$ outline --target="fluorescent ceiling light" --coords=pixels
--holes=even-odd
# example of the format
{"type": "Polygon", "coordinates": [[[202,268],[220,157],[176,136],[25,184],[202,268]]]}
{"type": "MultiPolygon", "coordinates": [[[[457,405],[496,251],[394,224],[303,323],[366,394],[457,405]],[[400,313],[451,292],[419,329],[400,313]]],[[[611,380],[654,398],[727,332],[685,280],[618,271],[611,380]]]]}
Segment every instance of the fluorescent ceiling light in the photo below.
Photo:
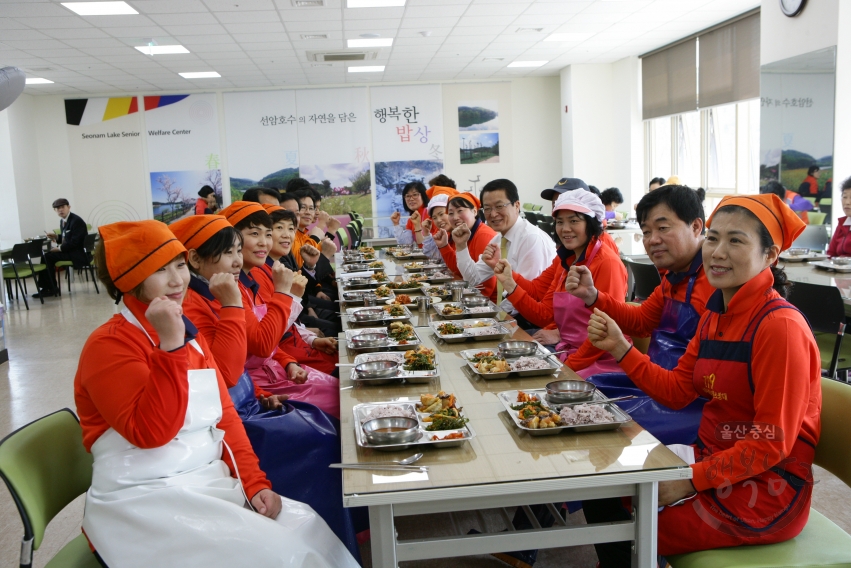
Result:
{"type": "Polygon", "coordinates": [[[507,66],[510,67],[516,68],[520,67],[539,67],[545,65],[549,61],[514,61],[507,66]]]}
{"type": "Polygon", "coordinates": [[[62,5],[81,16],[116,15],[134,15],[139,13],[124,1],[109,1],[107,2],[63,2],[62,5]]]}
{"type": "Polygon", "coordinates": [[[26,78],[25,82],[27,85],[34,84],[50,84],[54,83],[53,81],[43,78],[26,78]]]}
{"type": "Polygon", "coordinates": [[[385,66],[381,65],[379,66],[360,66],[348,67],[348,73],[369,72],[382,72],[385,70],[385,66]]]}
{"type": "Polygon", "coordinates": [[[214,71],[208,71],[206,72],[187,72],[179,73],[179,75],[186,79],[216,78],[221,77],[221,75],[214,71]]]}
{"type": "Polygon", "coordinates": [[[352,8],[386,7],[400,7],[405,6],[406,0],[347,0],[347,7],[352,8]]]}
{"type": "Polygon", "coordinates": [[[573,32],[568,33],[555,33],[542,40],[546,42],[579,42],[587,40],[594,35],[593,33],[573,32]]]}
{"type": "Polygon", "coordinates": [[[367,39],[347,39],[347,47],[352,48],[381,47],[388,47],[392,46],[393,38],[371,38],[367,39]]]}
{"type": "Polygon", "coordinates": [[[181,45],[147,45],[143,46],[135,46],[136,49],[147,55],[182,54],[190,53],[188,49],[181,45]]]}

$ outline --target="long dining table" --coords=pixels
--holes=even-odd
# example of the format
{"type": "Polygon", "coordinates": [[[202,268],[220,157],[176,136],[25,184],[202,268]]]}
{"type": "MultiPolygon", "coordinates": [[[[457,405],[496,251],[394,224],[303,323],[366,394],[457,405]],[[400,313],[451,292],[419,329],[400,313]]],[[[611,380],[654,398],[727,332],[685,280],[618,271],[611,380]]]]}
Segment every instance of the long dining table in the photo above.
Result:
{"type": "MultiPolygon", "coordinates": [[[[534,436],[518,428],[496,395],[501,391],[543,388],[549,381],[580,378],[563,365],[553,375],[488,381],[473,373],[459,352],[466,349],[497,349],[498,340],[447,343],[436,336],[427,323],[441,318],[431,309],[429,313],[416,313],[410,321],[424,346],[437,352],[439,375],[428,383],[369,386],[352,380],[349,368],[341,368],[341,430],[343,463],[365,464],[403,458],[416,451],[425,454],[417,464],[429,467],[427,471],[391,472],[365,469],[343,471],[343,498],[345,507],[369,507],[373,567],[396,567],[399,561],[452,557],[519,550],[584,545],[604,542],[635,541],[633,565],[648,568],[656,565],[658,482],[691,478],[691,468],[633,420],[614,430],[534,436]],[[358,422],[352,409],[362,403],[419,401],[422,393],[453,393],[475,436],[456,447],[414,446],[406,452],[387,452],[359,446],[356,436],[358,422]],[[496,509],[507,526],[504,532],[400,540],[394,524],[399,516],[496,509]],[[557,511],[560,503],[621,496],[631,496],[635,513],[630,521],[574,526],[567,526],[557,511]],[[541,527],[534,518],[530,530],[514,530],[507,508],[521,507],[531,515],[530,505],[545,504],[557,519],[553,527],[541,527]]],[[[406,273],[400,263],[378,251],[378,259],[385,263],[385,272],[392,281],[406,273]]],[[[530,335],[515,326],[507,314],[500,313],[511,339],[531,341],[530,335]]],[[[356,354],[346,348],[345,333],[340,336],[340,363],[353,363],[356,354]]],[[[343,258],[339,253],[336,260],[338,275],[342,273],[343,258]]]]}

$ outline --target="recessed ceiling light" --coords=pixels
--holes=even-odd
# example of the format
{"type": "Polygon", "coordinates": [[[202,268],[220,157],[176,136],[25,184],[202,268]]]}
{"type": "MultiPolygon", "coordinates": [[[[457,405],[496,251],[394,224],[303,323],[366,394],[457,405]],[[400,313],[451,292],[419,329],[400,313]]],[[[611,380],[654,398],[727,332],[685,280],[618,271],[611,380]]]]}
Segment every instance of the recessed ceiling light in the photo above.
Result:
{"type": "Polygon", "coordinates": [[[406,0],[347,0],[347,7],[352,8],[386,7],[398,7],[405,6],[406,0]]]}
{"type": "Polygon", "coordinates": [[[348,73],[369,72],[382,72],[385,70],[385,66],[381,65],[382,66],[364,66],[348,67],[348,73]]]}
{"type": "Polygon", "coordinates": [[[221,75],[214,71],[208,71],[206,72],[187,72],[179,73],[179,75],[186,79],[216,78],[221,77],[221,75]]]}
{"type": "Polygon", "coordinates": [[[483,61],[503,61],[504,59],[505,58],[489,57],[485,57],[484,59],[483,57],[483,61]]]}
{"type": "Polygon", "coordinates": [[[352,48],[379,47],[388,47],[392,46],[393,38],[372,38],[368,39],[347,39],[347,47],[352,48]]]}
{"type": "Polygon", "coordinates": [[[296,7],[322,7],[325,5],[324,0],[293,0],[292,4],[296,7]]]}
{"type": "Polygon", "coordinates": [[[50,84],[54,83],[53,81],[43,78],[37,78],[33,77],[35,78],[26,78],[25,82],[27,85],[36,84],[50,84]]]}
{"type": "Polygon", "coordinates": [[[549,61],[514,61],[507,66],[510,67],[516,68],[520,67],[539,67],[545,65],[549,61]]]}
{"type": "Polygon", "coordinates": [[[186,54],[191,52],[182,45],[146,45],[144,46],[135,46],[135,48],[144,54],[154,56],[154,55],[175,54],[186,54]]]}
{"type": "Polygon", "coordinates": [[[81,16],[116,15],[134,15],[139,13],[124,1],[109,1],[107,2],[63,2],[62,5],[81,16]]]}
{"type": "Polygon", "coordinates": [[[520,27],[522,28],[516,28],[515,33],[524,34],[539,33],[543,31],[543,28],[526,28],[520,27]]]}
{"type": "Polygon", "coordinates": [[[546,42],[570,42],[585,41],[594,35],[593,33],[575,32],[571,32],[567,33],[555,33],[542,40],[546,42]]]}
{"type": "Polygon", "coordinates": [[[377,38],[381,37],[380,34],[374,33],[365,33],[360,35],[361,38],[377,38]]]}
{"type": "Polygon", "coordinates": [[[320,34],[316,33],[318,34],[301,34],[301,39],[306,40],[317,40],[328,39],[328,34],[320,34]]]}

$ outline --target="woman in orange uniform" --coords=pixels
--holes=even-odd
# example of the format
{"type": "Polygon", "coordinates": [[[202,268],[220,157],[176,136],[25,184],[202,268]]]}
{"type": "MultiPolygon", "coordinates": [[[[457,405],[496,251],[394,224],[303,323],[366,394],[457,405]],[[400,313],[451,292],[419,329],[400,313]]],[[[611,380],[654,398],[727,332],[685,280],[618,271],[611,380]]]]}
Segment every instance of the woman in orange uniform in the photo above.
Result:
{"type": "MultiPolygon", "coordinates": [[[[811,466],[820,431],[821,389],[820,355],[812,333],[803,315],[784,299],[789,286],[784,273],[774,263],[804,229],[804,223],[774,194],[725,197],[708,221],[702,255],[707,277],[716,290],[708,301],[697,332],[675,369],[669,371],[651,363],[648,357],[631,348],[613,319],[597,309],[589,322],[589,338],[598,347],[612,353],[632,380],[653,398],[673,408],[681,408],[701,396],[711,399],[704,406],[692,468],[693,479],[659,483],[659,506],[665,506],[658,518],[658,551],[662,556],[722,547],[782,542],[798,535],[807,522],[811,493],[811,466]]],[[[586,501],[584,507],[589,523],[628,518],[617,500],[586,501]]],[[[629,543],[596,545],[603,568],[625,565],[629,557],[629,543]]]]}
{"type": "Polygon", "coordinates": [[[401,214],[398,210],[391,213],[391,221],[393,225],[394,236],[399,244],[406,245],[415,244],[422,248],[422,238],[420,233],[423,222],[429,218],[427,211],[429,200],[425,186],[420,182],[410,182],[403,187],[402,194],[403,207],[410,217],[404,227],[400,226],[401,214]]]}
{"type": "MultiPolygon", "coordinates": [[[[576,190],[561,194],[554,205],[553,214],[556,222],[555,229],[562,245],[557,250],[557,267],[547,291],[540,300],[532,294],[537,294],[537,279],[530,281],[513,272],[507,260],[500,259],[494,270],[512,304],[526,320],[543,329],[552,322],[556,323],[560,339],[555,350],[569,350],[559,357],[583,378],[599,373],[620,372],[619,368],[611,356],[587,343],[587,320],[591,313],[582,301],[565,290],[568,272],[572,266],[588,266],[598,288],[619,299],[626,296],[627,276],[625,267],[617,254],[600,240],[605,209],[600,198],[588,191],[576,190]]],[[[543,275],[538,278],[550,278],[543,275]]]]}
{"type": "Polygon", "coordinates": [[[245,310],[248,351],[245,368],[257,387],[276,394],[284,394],[313,404],[332,416],[339,418],[339,384],[336,379],[327,375],[312,374],[299,364],[300,359],[278,349],[278,345],[292,324],[290,316],[293,304],[298,305],[298,297],[290,294],[293,280],[298,278],[301,294],[306,280],[275,261],[271,269],[275,292],[268,299],[262,296],[260,286],[251,274],[251,270],[263,266],[268,255],[267,233],[271,232],[272,222],[262,205],[251,202],[235,202],[222,211],[223,216],[241,233],[243,241],[243,266],[239,276],[239,283],[245,310]],[[280,305],[286,305],[288,311],[275,310],[280,305]]]}
{"type": "Polygon", "coordinates": [[[87,494],[83,528],[93,548],[110,568],[162,565],[201,566],[225,565],[357,567],[357,563],[314,511],[300,502],[283,499],[272,491],[249,444],[208,344],[180,309],[189,281],[185,249],[163,223],[154,221],[116,223],[99,227],[101,240],[96,253],[99,276],[111,297],[125,301],[122,311],[92,333],[82,351],[74,384],[75,400],[83,433],[83,443],[94,459],[92,485],[87,494]]]}
{"type": "MultiPolygon", "coordinates": [[[[476,262],[490,242],[496,237],[497,233],[478,218],[478,212],[481,207],[480,201],[473,193],[459,192],[451,188],[434,188],[448,193],[449,198],[447,208],[452,237],[449,238],[450,233],[445,230],[440,230],[435,233],[433,238],[447,267],[458,277],[462,277],[457,262],[456,251],[460,248],[467,248],[473,261],[476,262]]],[[[491,278],[481,283],[481,293],[498,304],[496,296],[496,278],[491,278]]]]}

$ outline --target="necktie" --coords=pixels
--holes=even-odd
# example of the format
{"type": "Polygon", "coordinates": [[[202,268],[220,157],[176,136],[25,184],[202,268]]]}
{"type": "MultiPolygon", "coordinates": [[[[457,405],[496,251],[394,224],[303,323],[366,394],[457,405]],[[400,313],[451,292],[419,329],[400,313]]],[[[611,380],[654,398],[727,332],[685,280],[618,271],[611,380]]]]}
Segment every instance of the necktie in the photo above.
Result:
{"type": "MultiPolygon", "coordinates": [[[[501,255],[501,259],[507,259],[508,253],[508,248],[509,240],[502,236],[500,248],[501,255]]],[[[503,287],[501,281],[497,278],[497,304],[501,303],[503,299],[503,287]]]]}

